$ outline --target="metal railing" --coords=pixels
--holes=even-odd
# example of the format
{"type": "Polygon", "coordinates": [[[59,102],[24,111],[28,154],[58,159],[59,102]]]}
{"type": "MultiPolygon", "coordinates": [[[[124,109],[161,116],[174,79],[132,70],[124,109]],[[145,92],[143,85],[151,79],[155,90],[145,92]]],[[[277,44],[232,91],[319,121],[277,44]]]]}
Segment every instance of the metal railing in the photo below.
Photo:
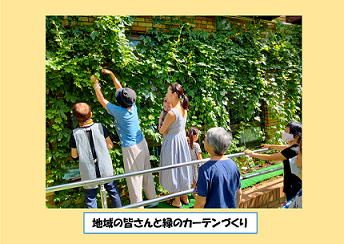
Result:
{"type": "MultiPolygon", "coordinates": [[[[139,171],[127,173],[122,174],[109,177],[99,178],[91,180],[76,182],[55,186],[49,187],[46,188],[46,193],[49,193],[83,186],[96,185],[101,185],[101,189],[100,193],[102,200],[102,207],[106,209],[106,193],[103,185],[112,181],[135,176],[166,170],[193,165],[209,161],[209,157],[208,159],[196,160],[194,161],[160,167],[139,171]]],[[[193,189],[175,193],[137,203],[127,205],[120,208],[134,208],[149,205],[167,200],[176,197],[181,196],[192,193],[193,189]]],[[[241,180],[250,178],[283,169],[284,166],[273,169],[264,171],[264,172],[255,173],[248,175],[241,176],[241,180]]],[[[246,155],[243,151],[242,153],[237,153],[224,156],[231,159],[232,158],[246,155]]],[[[267,151],[270,149],[259,149],[252,152],[262,152],[267,151]]]]}

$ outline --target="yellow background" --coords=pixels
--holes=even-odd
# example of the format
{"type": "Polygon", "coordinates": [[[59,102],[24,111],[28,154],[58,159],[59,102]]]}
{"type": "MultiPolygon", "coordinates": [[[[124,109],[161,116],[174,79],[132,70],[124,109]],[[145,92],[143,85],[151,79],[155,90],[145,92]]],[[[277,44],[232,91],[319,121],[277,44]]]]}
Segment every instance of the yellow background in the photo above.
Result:
{"type": "Polygon", "coordinates": [[[309,241],[316,243],[337,243],[342,241],[343,224],[342,195],[342,176],[336,174],[341,173],[344,165],[341,146],[343,135],[342,120],[343,106],[343,46],[342,7],[339,1],[199,1],[126,1],[22,1],[3,0],[1,4],[1,237],[1,243],[102,243],[106,242],[127,243],[142,243],[149,242],[170,243],[174,242],[185,243],[201,242],[206,243],[224,242],[267,243],[299,243],[309,241]],[[45,209],[45,15],[99,15],[101,14],[120,15],[260,15],[268,14],[303,15],[303,121],[304,127],[303,160],[304,165],[303,174],[303,210],[258,210],[258,234],[244,235],[89,235],[83,234],[83,213],[87,209],[45,209]]]}

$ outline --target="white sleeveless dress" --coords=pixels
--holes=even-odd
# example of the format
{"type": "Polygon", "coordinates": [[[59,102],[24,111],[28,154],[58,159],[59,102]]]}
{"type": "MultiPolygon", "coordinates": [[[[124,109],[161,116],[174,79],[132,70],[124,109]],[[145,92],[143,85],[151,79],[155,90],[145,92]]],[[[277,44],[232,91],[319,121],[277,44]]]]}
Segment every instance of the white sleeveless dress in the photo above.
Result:
{"type": "MultiPolygon", "coordinates": [[[[175,122],[171,123],[167,129],[168,133],[164,137],[162,146],[161,150],[160,161],[160,166],[165,166],[177,164],[191,161],[191,159],[188,142],[187,141],[185,131],[186,120],[187,116],[183,118],[179,111],[173,108],[172,107],[172,111],[176,116],[175,122]]],[[[159,174],[159,182],[162,186],[162,187],[170,192],[176,192],[183,191],[191,189],[192,179],[193,181],[192,173],[192,169],[191,165],[186,167],[176,168],[174,169],[161,171],[159,174]]]]}

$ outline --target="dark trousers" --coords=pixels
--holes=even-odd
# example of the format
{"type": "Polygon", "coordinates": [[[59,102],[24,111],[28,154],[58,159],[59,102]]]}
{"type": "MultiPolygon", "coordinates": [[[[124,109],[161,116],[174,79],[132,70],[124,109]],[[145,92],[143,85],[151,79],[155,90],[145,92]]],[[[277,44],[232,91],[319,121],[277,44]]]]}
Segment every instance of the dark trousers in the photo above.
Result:
{"type": "MultiPolygon", "coordinates": [[[[123,206],[120,198],[119,191],[117,186],[116,181],[112,181],[112,182],[104,184],[104,186],[108,193],[112,202],[113,207],[116,208],[123,206]]],[[[84,189],[85,197],[86,208],[97,208],[97,188],[93,189],[84,189]]]]}
{"type": "MultiPolygon", "coordinates": [[[[112,182],[104,184],[104,186],[107,191],[112,202],[113,207],[116,208],[121,207],[122,205],[119,192],[116,181],[112,181],[112,182]]],[[[97,188],[93,189],[84,189],[85,197],[85,201],[87,208],[97,208],[97,188]]],[[[97,178],[101,178],[100,173],[98,166],[96,162],[95,167],[97,178]]]]}

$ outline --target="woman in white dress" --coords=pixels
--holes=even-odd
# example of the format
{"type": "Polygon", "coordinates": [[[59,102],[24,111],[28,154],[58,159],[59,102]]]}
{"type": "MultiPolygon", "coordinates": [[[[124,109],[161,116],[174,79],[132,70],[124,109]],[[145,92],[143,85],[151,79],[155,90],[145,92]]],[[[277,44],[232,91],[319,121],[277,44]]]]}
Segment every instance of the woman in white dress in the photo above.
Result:
{"type": "MultiPolygon", "coordinates": [[[[159,131],[164,135],[160,159],[160,165],[163,166],[172,165],[191,161],[191,158],[188,143],[186,137],[185,128],[189,103],[188,99],[185,95],[182,86],[179,84],[173,84],[169,86],[166,96],[168,102],[172,103],[173,107],[167,114],[162,126],[159,131]]],[[[163,188],[169,191],[170,193],[188,190],[191,189],[192,179],[193,181],[191,166],[187,166],[168,170],[161,171],[159,177],[159,182],[163,188]]],[[[169,201],[168,204],[181,209],[183,202],[185,205],[189,205],[188,195],[183,195],[185,196],[175,198],[169,201]]]]}

